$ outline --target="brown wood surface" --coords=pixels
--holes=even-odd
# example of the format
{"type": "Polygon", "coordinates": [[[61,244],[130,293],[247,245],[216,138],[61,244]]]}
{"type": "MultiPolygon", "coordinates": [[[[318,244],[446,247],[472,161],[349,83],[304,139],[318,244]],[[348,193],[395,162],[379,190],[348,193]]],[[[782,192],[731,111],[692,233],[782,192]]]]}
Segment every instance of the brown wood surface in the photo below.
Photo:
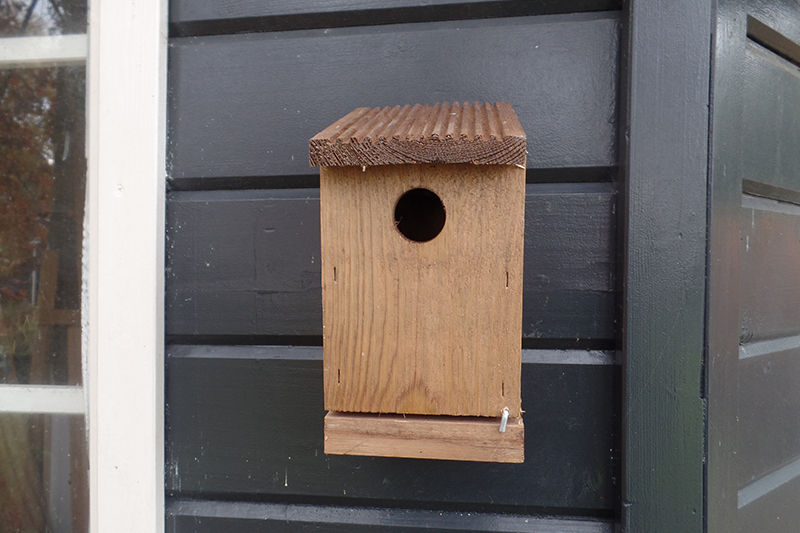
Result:
{"type": "Polygon", "coordinates": [[[465,103],[461,105],[456,102],[451,105],[446,103],[433,106],[411,105],[369,109],[358,108],[313,137],[309,145],[309,158],[311,166],[370,166],[412,163],[470,163],[479,164],[524,165],[526,154],[526,138],[525,133],[511,105],[502,101],[495,104],[465,103]]]}
{"type": "Polygon", "coordinates": [[[513,166],[451,165],[406,165],[371,167],[323,167],[320,175],[325,406],[329,411],[485,416],[496,417],[507,407],[514,418],[520,416],[520,345],[522,317],[522,288],[525,172],[513,166]],[[440,196],[446,210],[446,222],[440,234],[431,241],[419,243],[408,240],[395,228],[394,207],[400,195],[413,188],[426,188],[440,196]]]}
{"type": "Polygon", "coordinates": [[[486,462],[524,463],[524,425],[521,418],[509,418],[505,432],[500,433],[500,418],[383,415],[329,412],[325,418],[325,431],[324,450],[326,454],[343,455],[358,455],[486,462]]]}

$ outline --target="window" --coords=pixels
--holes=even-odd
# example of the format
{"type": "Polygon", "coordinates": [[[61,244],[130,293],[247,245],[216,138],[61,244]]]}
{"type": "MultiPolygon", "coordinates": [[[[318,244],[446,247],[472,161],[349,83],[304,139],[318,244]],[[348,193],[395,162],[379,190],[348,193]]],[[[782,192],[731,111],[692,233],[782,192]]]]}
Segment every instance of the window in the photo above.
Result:
{"type": "Polygon", "coordinates": [[[0,524],[8,531],[82,532],[88,529],[88,457],[86,440],[81,337],[82,230],[85,200],[85,77],[87,8],[85,0],[40,2],[11,0],[0,3],[0,202],[5,207],[0,213],[0,436],[0,524]]]}
{"type": "MultiPolygon", "coordinates": [[[[162,382],[164,145],[166,92],[166,0],[92,0],[88,14],[85,0],[0,0],[0,63],[0,90],[8,77],[9,92],[28,96],[24,105],[1,110],[14,134],[0,139],[0,151],[21,142],[15,177],[21,204],[13,225],[3,218],[0,238],[6,251],[0,255],[1,281],[3,322],[0,334],[0,423],[15,429],[0,428],[0,464],[17,466],[0,474],[0,530],[51,531],[128,531],[163,531],[163,421],[162,382]],[[78,177],[66,180],[66,166],[78,177]],[[72,101],[71,114],[65,113],[66,101],[72,101]],[[79,471],[84,483],[72,483],[79,471]],[[89,475],[86,479],[87,434],[89,475]],[[83,452],[83,464],[73,464],[83,452]]],[[[11,152],[0,153],[1,187],[11,187],[11,152]]]]}

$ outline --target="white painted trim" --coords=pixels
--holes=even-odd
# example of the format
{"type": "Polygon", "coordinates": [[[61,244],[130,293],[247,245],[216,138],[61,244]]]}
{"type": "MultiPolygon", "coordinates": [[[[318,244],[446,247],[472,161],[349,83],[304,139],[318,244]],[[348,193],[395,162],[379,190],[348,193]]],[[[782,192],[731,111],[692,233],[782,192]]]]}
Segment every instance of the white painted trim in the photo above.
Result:
{"type": "Polygon", "coordinates": [[[26,413],[49,414],[76,414],[83,415],[85,407],[84,400],[83,387],[67,386],[37,385],[0,385],[0,413],[26,413]]]}
{"type": "Polygon", "coordinates": [[[740,509],[775,490],[800,476],[800,457],[789,464],[772,473],[767,475],[744,487],[738,491],[738,508],[740,509]]]}
{"type": "Polygon", "coordinates": [[[88,210],[88,372],[90,480],[90,532],[164,532],[164,410],[163,397],[164,219],[166,115],[167,0],[92,0],[90,5],[87,104],[88,210]]]}
{"type": "Polygon", "coordinates": [[[84,65],[87,55],[87,34],[82,34],[70,35],[46,36],[0,38],[0,68],[25,68],[30,67],[84,65]]]}

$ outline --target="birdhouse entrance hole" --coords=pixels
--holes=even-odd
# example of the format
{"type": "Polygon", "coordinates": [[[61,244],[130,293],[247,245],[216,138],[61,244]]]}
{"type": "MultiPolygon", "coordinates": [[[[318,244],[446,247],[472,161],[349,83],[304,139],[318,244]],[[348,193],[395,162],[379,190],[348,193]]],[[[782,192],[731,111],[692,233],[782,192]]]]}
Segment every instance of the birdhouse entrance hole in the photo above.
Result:
{"type": "Polygon", "coordinates": [[[426,242],[432,240],[440,233],[444,226],[446,218],[445,207],[438,195],[427,189],[421,188],[416,188],[408,191],[401,196],[396,205],[394,215],[395,224],[399,232],[411,241],[420,242],[426,242]]]}

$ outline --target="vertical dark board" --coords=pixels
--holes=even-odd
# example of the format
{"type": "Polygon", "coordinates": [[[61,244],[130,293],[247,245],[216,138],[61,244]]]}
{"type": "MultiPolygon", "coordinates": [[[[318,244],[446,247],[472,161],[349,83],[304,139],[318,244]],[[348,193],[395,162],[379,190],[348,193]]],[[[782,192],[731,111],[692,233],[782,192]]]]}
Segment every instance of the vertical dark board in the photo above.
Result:
{"type": "Polygon", "coordinates": [[[739,385],[738,381],[740,322],[740,249],[742,165],[741,154],[741,134],[743,127],[743,59],[746,43],[746,0],[717,0],[717,19],[714,34],[714,59],[711,176],[709,222],[709,249],[707,386],[708,408],[707,439],[707,527],[709,533],[738,533],[738,480],[737,457],[739,385]]]}
{"type": "MultiPolygon", "coordinates": [[[[522,391],[526,430],[526,462],[518,465],[323,455],[323,417],[321,348],[174,346],[168,348],[166,383],[167,415],[167,490],[175,495],[207,497],[217,494],[262,498],[272,495],[337,498],[344,505],[369,505],[381,500],[483,505],[491,504],[550,508],[553,513],[611,514],[615,504],[614,419],[617,366],[610,364],[557,364],[559,352],[554,352],[553,364],[523,364],[522,391]]],[[[565,363],[571,352],[563,352],[565,363]]]]}
{"type": "Polygon", "coordinates": [[[631,0],[627,5],[628,21],[625,49],[628,84],[624,91],[625,120],[621,137],[627,139],[621,160],[626,183],[626,243],[624,271],[623,350],[623,451],[622,524],[624,532],[649,532],[700,533],[703,529],[704,402],[701,396],[701,379],[704,348],[705,265],[706,253],[706,204],[711,2],[631,0]]]}
{"type": "Polygon", "coordinates": [[[302,175],[315,173],[308,165],[308,139],[357,107],[367,107],[450,101],[506,101],[512,103],[529,137],[527,164],[532,168],[612,166],[617,162],[616,117],[619,14],[613,12],[349,28],[175,39],[170,41],[169,176],[178,179],[302,175]]]}

